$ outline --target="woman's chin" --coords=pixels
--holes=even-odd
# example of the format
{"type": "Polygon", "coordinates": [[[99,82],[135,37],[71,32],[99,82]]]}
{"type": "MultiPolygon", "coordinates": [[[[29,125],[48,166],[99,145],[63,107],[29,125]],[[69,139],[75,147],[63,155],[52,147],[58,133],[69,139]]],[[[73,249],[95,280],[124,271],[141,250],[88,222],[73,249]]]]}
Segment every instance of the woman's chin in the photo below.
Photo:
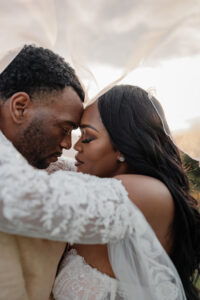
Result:
{"type": "Polygon", "coordinates": [[[77,172],[87,173],[84,171],[84,168],[82,164],[78,166],[77,167],[77,172]]]}

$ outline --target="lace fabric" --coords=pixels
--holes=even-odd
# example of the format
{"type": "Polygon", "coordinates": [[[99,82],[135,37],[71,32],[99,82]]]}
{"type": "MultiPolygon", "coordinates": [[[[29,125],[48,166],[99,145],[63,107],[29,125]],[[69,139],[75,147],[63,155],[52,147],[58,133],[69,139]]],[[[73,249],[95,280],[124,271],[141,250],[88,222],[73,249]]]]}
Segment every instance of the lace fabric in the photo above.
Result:
{"type": "Polygon", "coordinates": [[[49,173],[47,174],[51,174],[55,172],[60,170],[67,171],[74,171],[74,173],[77,169],[75,165],[75,160],[71,158],[64,157],[60,157],[57,162],[53,163],[52,162],[46,170],[49,173]]]}
{"type": "Polygon", "coordinates": [[[143,215],[136,208],[135,221],[135,230],[131,235],[127,235],[125,238],[114,243],[109,243],[108,246],[110,263],[116,276],[120,283],[120,288],[123,292],[123,299],[129,300],[127,299],[170,300],[186,300],[184,290],[178,274],[173,264],[157,239],[153,231],[146,221],[143,215]]]}
{"type": "Polygon", "coordinates": [[[22,157],[8,140],[0,132],[0,144],[1,142],[0,154],[0,230],[10,233],[62,241],[72,243],[105,243],[123,238],[127,231],[132,232],[132,221],[134,213],[133,206],[129,199],[126,191],[122,184],[118,180],[112,179],[101,179],[93,176],[72,172],[62,171],[62,170],[55,172],[49,176],[46,171],[40,170],[36,170],[28,164],[26,160],[22,157]]]}
{"type": "Polygon", "coordinates": [[[67,300],[69,299],[78,300],[82,299],[87,300],[99,300],[116,299],[117,284],[117,280],[110,277],[100,272],[96,269],[91,267],[86,263],[82,257],[78,255],[75,249],[73,249],[68,252],[64,258],[58,275],[55,281],[53,291],[54,296],[55,300],[67,300]]]}
{"type": "Polygon", "coordinates": [[[77,300],[123,300],[130,299],[167,300],[184,299],[179,283],[175,277],[176,271],[173,272],[173,266],[166,261],[166,265],[164,268],[162,248],[159,249],[155,238],[154,245],[144,244],[145,250],[141,248],[139,252],[136,247],[128,250],[134,251],[131,254],[126,251],[122,252],[123,247],[119,249],[119,244],[115,244],[112,250],[113,245],[109,245],[109,249],[111,256],[111,260],[113,263],[113,257],[117,258],[118,260],[115,265],[115,269],[118,279],[114,279],[92,267],[85,262],[83,257],[77,254],[75,249],[70,250],[64,257],[54,284],[53,292],[55,300],[66,300],[70,299],[77,300]],[[146,251],[146,257],[145,260],[143,254],[138,256],[138,252],[145,253],[146,251]],[[113,249],[115,249],[117,255],[113,256],[113,249]],[[132,269],[133,265],[133,260],[135,269],[132,269]],[[129,262],[129,268],[127,263],[127,262],[129,262]],[[155,264],[155,258],[157,261],[155,264]]]}
{"type": "MultiPolygon", "coordinates": [[[[157,239],[154,233],[141,212],[129,199],[126,190],[119,181],[112,179],[102,179],[88,175],[60,170],[56,172],[57,166],[49,176],[46,171],[36,170],[28,164],[26,160],[20,155],[9,141],[0,133],[0,224],[0,230],[9,233],[62,241],[73,243],[93,244],[108,243],[110,263],[118,281],[119,288],[117,288],[115,297],[110,294],[103,295],[101,299],[130,300],[134,299],[151,300],[186,300],[180,279],[174,266],[157,239]]],[[[97,280],[90,290],[102,290],[98,285],[101,280],[97,280]]],[[[79,293],[79,300],[85,299],[79,293]]],[[[85,300],[92,300],[86,296],[85,300]]],[[[88,277],[89,283],[93,283],[88,277]]]]}

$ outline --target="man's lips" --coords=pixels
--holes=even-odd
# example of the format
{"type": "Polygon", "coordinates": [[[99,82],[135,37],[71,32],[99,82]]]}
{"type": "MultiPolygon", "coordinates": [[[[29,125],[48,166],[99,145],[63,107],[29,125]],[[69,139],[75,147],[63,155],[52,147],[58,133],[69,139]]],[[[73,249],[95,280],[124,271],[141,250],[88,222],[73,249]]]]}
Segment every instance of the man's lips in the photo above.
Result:
{"type": "Polygon", "coordinates": [[[77,156],[75,157],[76,161],[75,166],[77,167],[83,164],[83,163],[77,156]]]}
{"type": "Polygon", "coordinates": [[[62,152],[57,152],[52,155],[55,156],[60,157],[62,154],[62,152]]]}
{"type": "Polygon", "coordinates": [[[62,154],[62,152],[56,152],[54,153],[48,157],[48,161],[49,160],[52,162],[54,162],[58,160],[58,156],[59,158],[62,154]]]}

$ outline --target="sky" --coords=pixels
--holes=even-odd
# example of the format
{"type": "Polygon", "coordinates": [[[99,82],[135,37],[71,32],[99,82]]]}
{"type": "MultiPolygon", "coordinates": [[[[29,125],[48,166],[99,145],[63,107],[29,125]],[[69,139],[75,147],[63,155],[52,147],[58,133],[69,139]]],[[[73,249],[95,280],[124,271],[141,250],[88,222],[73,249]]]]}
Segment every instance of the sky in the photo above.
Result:
{"type": "MultiPolygon", "coordinates": [[[[153,67],[140,67],[129,73],[121,82],[123,84],[130,84],[137,85],[147,90],[161,102],[167,117],[168,122],[170,125],[171,130],[176,131],[189,128],[194,122],[200,120],[200,86],[199,82],[200,74],[200,55],[191,57],[175,58],[161,61],[163,62],[153,67]]],[[[94,73],[97,79],[98,85],[93,84],[89,90],[91,97],[95,96],[96,92],[105,86],[109,80],[115,80],[118,75],[119,78],[122,71],[122,69],[107,65],[97,64],[93,66],[94,73]]],[[[89,85],[89,79],[87,83],[89,85]]]]}
{"type": "Polygon", "coordinates": [[[50,48],[62,56],[73,65],[88,91],[89,96],[92,97],[123,74],[128,74],[121,83],[138,85],[151,91],[163,105],[169,123],[172,130],[182,130],[189,127],[192,123],[200,121],[200,86],[199,82],[200,74],[200,0],[190,0],[105,0],[58,0],[12,0],[10,1],[0,1],[0,57],[9,50],[27,43],[34,43],[50,48]]]}

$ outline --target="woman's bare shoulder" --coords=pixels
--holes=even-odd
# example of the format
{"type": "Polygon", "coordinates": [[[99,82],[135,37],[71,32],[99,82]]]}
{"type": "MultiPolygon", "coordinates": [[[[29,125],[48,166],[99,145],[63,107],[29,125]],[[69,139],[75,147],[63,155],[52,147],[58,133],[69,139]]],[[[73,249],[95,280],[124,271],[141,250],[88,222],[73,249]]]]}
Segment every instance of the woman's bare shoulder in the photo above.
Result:
{"type": "Polygon", "coordinates": [[[174,202],[169,190],[166,185],[157,179],[147,176],[132,174],[125,174],[114,177],[119,180],[120,180],[126,189],[132,202],[140,209],[154,230],[161,239],[163,239],[168,230],[173,220],[174,214],[174,202]]]}
{"type": "Polygon", "coordinates": [[[167,200],[171,200],[172,202],[172,197],[168,189],[164,183],[157,179],[152,177],[142,175],[132,174],[121,174],[123,175],[119,175],[115,176],[115,178],[121,180],[123,184],[126,188],[132,199],[132,195],[133,197],[133,202],[135,198],[136,199],[141,198],[141,200],[146,199],[152,198],[153,202],[158,200],[158,198],[161,205],[167,200]]]}

